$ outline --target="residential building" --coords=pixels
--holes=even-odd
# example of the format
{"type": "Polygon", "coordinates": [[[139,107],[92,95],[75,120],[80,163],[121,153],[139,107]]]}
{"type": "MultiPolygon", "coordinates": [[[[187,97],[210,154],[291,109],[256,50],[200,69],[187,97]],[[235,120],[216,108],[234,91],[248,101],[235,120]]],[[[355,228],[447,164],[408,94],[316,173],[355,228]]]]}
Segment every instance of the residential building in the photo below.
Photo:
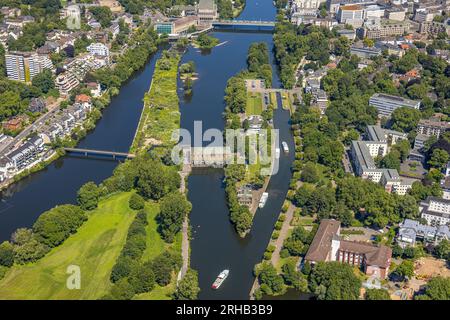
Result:
{"type": "Polygon", "coordinates": [[[4,129],[12,131],[15,131],[21,129],[22,127],[23,118],[19,117],[16,116],[11,118],[7,121],[3,123],[3,125],[4,129]]]}
{"type": "Polygon", "coordinates": [[[338,261],[360,267],[367,275],[385,279],[388,275],[391,262],[392,251],[389,247],[382,245],[375,245],[368,243],[342,240],[340,236],[340,222],[333,219],[322,219],[318,229],[304,259],[313,264],[320,262],[338,261]]]}
{"type": "Polygon", "coordinates": [[[47,56],[29,52],[11,52],[6,54],[5,55],[5,59],[7,75],[9,79],[18,81],[27,82],[31,82],[32,78],[36,75],[41,72],[45,69],[51,69],[53,66],[50,59],[47,56]]]}
{"type": "Polygon", "coordinates": [[[218,11],[217,6],[214,0],[200,0],[198,6],[198,14],[199,22],[203,24],[209,24],[211,23],[218,18],[218,11]]]}
{"type": "Polygon", "coordinates": [[[420,101],[415,101],[397,96],[390,95],[382,93],[376,93],[371,97],[369,101],[369,105],[371,105],[377,108],[379,116],[389,117],[395,109],[402,107],[408,107],[416,109],[419,109],[420,105],[420,101]]]}
{"type": "Polygon", "coordinates": [[[367,59],[368,58],[375,57],[381,55],[382,53],[381,49],[375,47],[369,48],[371,47],[361,47],[351,46],[350,51],[350,53],[356,55],[361,58],[367,59]]]}
{"type": "Polygon", "coordinates": [[[327,1],[325,0],[294,0],[293,3],[294,4],[299,8],[302,9],[318,9],[321,3],[327,1]]]}
{"type": "Polygon", "coordinates": [[[378,0],[327,0],[327,7],[330,13],[334,15],[337,15],[341,6],[350,5],[365,5],[376,4],[378,0]]]}
{"type": "Polygon", "coordinates": [[[414,21],[421,23],[426,22],[432,22],[435,15],[436,14],[426,9],[417,9],[414,15],[414,21]]]}
{"type": "Polygon", "coordinates": [[[417,129],[417,133],[420,134],[428,136],[436,136],[437,138],[446,131],[450,129],[450,122],[440,121],[441,119],[439,115],[435,115],[437,116],[432,117],[429,119],[421,119],[418,124],[417,129]]]}
{"type": "Polygon", "coordinates": [[[414,145],[414,149],[416,150],[420,150],[424,147],[425,143],[430,137],[430,136],[422,134],[417,134],[415,138],[414,145]]]}
{"type": "Polygon", "coordinates": [[[250,207],[252,204],[252,190],[251,186],[245,185],[240,187],[239,187],[237,191],[237,196],[238,202],[240,205],[244,205],[250,207]]]}
{"type": "Polygon", "coordinates": [[[392,21],[404,21],[406,17],[406,13],[404,8],[402,7],[391,6],[385,10],[385,18],[392,21]]]}
{"type": "Polygon", "coordinates": [[[95,55],[107,57],[109,57],[109,48],[105,45],[102,43],[91,43],[90,45],[86,47],[87,51],[92,54],[95,55]]]}
{"type": "Polygon", "coordinates": [[[395,145],[398,141],[407,139],[407,134],[402,132],[397,131],[388,129],[385,129],[378,125],[369,125],[366,130],[367,134],[368,140],[379,142],[387,143],[387,145],[392,146],[390,145],[395,145]]]}
{"type": "Polygon", "coordinates": [[[372,39],[379,39],[383,38],[401,36],[410,31],[410,25],[408,21],[392,21],[383,19],[383,20],[367,23],[364,25],[363,32],[363,36],[372,39]]]}
{"type": "Polygon", "coordinates": [[[340,36],[346,37],[348,39],[352,41],[355,40],[356,36],[356,34],[355,30],[354,30],[340,29],[342,30],[337,30],[337,34],[340,36]]]}
{"type": "Polygon", "coordinates": [[[384,17],[385,12],[385,8],[379,5],[369,5],[363,8],[363,19],[380,19],[384,17]]]}
{"type": "Polygon", "coordinates": [[[15,170],[19,171],[23,169],[32,163],[37,160],[38,154],[44,150],[44,144],[43,139],[38,136],[34,136],[18,148],[6,155],[10,160],[15,170]]]}
{"type": "Polygon", "coordinates": [[[421,22],[419,26],[419,33],[426,34],[428,34],[432,36],[435,36],[441,33],[447,34],[447,36],[450,36],[450,19],[447,19],[446,21],[442,23],[442,22],[431,21],[421,22]]]}
{"type": "Polygon", "coordinates": [[[450,231],[448,225],[431,226],[422,224],[418,221],[409,219],[405,219],[403,223],[400,223],[398,235],[396,240],[399,245],[403,248],[410,246],[414,246],[417,240],[418,240],[426,244],[431,244],[435,245],[439,244],[443,240],[450,240],[450,231]]]}
{"type": "Polygon", "coordinates": [[[79,85],[79,82],[72,72],[65,72],[58,75],[55,80],[55,87],[59,90],[60,94],[65,95],[70,94],[68,93],[79,85]]]}
{"type": "Polygon", "coordinates": [[[433,226],[444,225],[450,225],[450,200],[436,197],[429,196],[425,201],[420,204],[421,217],[425,219],[429,225],[433,226]]]}
{"type": "Polygon", "coordinates": [[[339,23],[344,24],[349,24],[355,27],[359,27],[362,26],[364,20],[363,19],[363,7],[359,5],[346,5],[344,6],[340,6],[337,17],[339,23]]]}

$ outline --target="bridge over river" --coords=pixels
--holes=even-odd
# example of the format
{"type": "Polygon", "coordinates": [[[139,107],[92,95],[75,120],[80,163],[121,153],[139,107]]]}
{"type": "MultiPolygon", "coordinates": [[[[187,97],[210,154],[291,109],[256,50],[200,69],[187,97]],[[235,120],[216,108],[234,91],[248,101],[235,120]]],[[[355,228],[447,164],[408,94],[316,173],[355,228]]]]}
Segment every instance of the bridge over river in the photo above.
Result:
{"type": "Polygon", "coordinates": [[[211,22],[214,29],[226,30],[239,31],[258,31],[273,32],[275,28],[275,21],[251,20],[219,20],[211,22]]]}

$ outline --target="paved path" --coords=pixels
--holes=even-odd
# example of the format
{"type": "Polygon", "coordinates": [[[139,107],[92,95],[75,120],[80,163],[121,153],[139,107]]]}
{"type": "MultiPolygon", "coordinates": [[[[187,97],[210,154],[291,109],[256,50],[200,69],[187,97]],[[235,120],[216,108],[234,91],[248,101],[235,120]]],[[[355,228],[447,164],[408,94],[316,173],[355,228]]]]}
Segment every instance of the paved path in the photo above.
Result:
{"type": "MultiPolygon", "coordinates": [[[[188,215],[186,215],[183,222],[182,229],[182,266],[178,275],[177,281],[180,281],[186,274],[189,267],[189,238],[188,234],[189,226],[189,222],[188,215]]],[[[180,188],[180,192],[184,194],[186,192],[185,181],[185,177],[189,176],[190,170],[190,166],[184,166],[183,170],[179,172],[181,179],[180,188]]]]}
{"type": "Polygon", "coordinates": [[[294,214],[295,208],[295,206],[291,203],[285,215],[285,219],[283,223],[282,227],[279,233],[279,237],[276,240],[274,244],[275,244],[275,249],[272,255],[271,261],[274,266],[276,266],[280,258],[280,252],[283,246],[283,244],[288,235],[288,233],[290,228],[290,224],[292,220],[294,214]]]}

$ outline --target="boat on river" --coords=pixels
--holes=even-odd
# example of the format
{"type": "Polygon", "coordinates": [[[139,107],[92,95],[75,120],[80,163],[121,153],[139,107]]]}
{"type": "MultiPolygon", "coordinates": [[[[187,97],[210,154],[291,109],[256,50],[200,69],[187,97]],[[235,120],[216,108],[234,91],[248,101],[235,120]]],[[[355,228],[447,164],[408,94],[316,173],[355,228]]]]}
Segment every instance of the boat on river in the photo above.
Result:
{"type": "Polygon", "coordinates": [[[227,268],[220,273],[212,285],[212,289],[218,289],[222,284],[228,276],[229,275],[229,271],[227,268]]]}
{"type": "Polygon", "coordinates": [[[265,205],[267,201],[268,197],[268,193],[266,192],[264,192],[261,197],[260,200],[259,204],[259,208],[263,208],[265,205]]]}
{"type": "Polygon", "coordinates": [[[289,149],[287,144],[284,140],[282,143],[283,150],[285,153],[289,153],[289,149]]]}

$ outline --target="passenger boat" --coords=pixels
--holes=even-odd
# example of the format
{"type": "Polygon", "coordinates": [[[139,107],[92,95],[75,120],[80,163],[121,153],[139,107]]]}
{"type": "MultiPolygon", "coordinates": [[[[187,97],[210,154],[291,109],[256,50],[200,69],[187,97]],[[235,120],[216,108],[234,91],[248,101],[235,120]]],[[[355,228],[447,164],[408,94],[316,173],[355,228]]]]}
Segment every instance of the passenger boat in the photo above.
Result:
{"type": "Polygon", "coordinates": [[[218,276],[212,285],[212,289],[218,289],[222,284],[228,276],[229,274],[229,270],[225,269],[227,270],[223,270],[218,276]]]}
{"type": "Polygon", "coordinates": [[[289,149],[287,144],[284,140],[282,143],[282,146],[285,153],[288,153],[289,151],[289,149]]]}
{"type": "Polygon", "coordinates": [[[259,208],[263,208],[265,205],[268,198],[268,193],[266,192],[264,192],[261,197],[260,200],[259,204],[259,208]]]}

